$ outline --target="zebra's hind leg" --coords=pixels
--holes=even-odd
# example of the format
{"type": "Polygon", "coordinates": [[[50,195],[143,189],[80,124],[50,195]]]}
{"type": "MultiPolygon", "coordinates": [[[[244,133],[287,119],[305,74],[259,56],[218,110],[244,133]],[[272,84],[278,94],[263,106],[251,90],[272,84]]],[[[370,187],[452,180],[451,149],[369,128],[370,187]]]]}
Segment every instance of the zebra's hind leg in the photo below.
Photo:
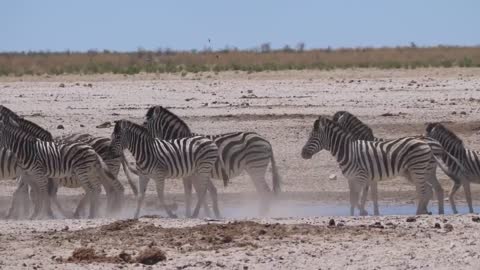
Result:
{"type": "Polygon", "coordinates": [[[73,214],[73,218],[78,219],[81,217],[81,212],[85,209],[85,205],[87,204],[89,197],[88,199],[88,194],[84,194],[80,200],[73,214]]]}
{"type": "Polygon", "coordinates": [[[438,213],[440,214],[444,214],[444,193],[443,189],[438,180],[436,176],[436,173],[435,168],[432,172],[431,170],[431,174],[429,178],[429,182],[433,188],[434,189],[438,204],[438,213]]]}
{"type": "Polygon", "coordinates": [[[201,175],[197,177],[194,179],[198,182],[194,184],[197,185],[197,190],[198,200],[195,208],[192,215],[192,219],[198,217],[200,209],[204,202],[207,189],[208,182],[209,180],[209,176],[201,175]]]}
{"type": "MultiPolygon", "coordinates": [[[[143,175],[140,175],[139,178],[139,188],[138,193],[139,191],[139,195],[137,198],[137,205],[136,210],[134,216],[135,219],[138,219],[140,213],[140,209],[143,203],[145,197],[146,189],[147,185],[149,181],[149,178],[143,175]]],[[[157,191],[158,193],[158,188],[157,191]]]]}
{"type": "Polygon", "coordinates": [[[246,170],[253,182],[258,193],[260,197],[260,206],[259,213],[263,216],[267,214],[269,210],[272,197],[272,192],[265,179],[265,176],[268,164],[268,159],[266,164],[258,164],[257,167],[252,167],[251,163],[250,166],[246,170]]]}
{"type": "Polygon", "coordinates": [[[462,179],[462,184],[464,189],[465,195],[469,209],[469,213],[473,213],[474,212],[472,202],[472,198],[470,186],[470,182],[468,180],[464,179],[462,179]]]}
{"type": "Polygon", "coordinates": [[[156,179],[156,183],[157,195],[162,206],[163,206],[169,217],[173,218],[177,218],[177,215],[174,213],[172,211],[168,206],[165,201],[164,195],[164,191],[165,179],[163,178],[158,178],[160,179],[156,179]]]}
{"type": "Polygon", "coordinates": [[[456,191],[457,192],[461,185],[460,180],[456,179],[452,179],[454,180],[454,184],[451,189],[449,193],[449,199],[452,210],[454,214],[457,214],[458,212],[455,203],[454,199],[455,195],[456,191]]]}

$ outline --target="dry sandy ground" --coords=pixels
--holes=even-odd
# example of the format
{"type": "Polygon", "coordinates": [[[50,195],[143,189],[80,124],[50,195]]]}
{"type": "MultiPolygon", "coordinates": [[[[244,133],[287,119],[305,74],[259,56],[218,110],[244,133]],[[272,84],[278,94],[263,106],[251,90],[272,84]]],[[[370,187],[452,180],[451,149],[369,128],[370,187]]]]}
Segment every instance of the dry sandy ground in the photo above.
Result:
{"type": "MultiPolygon", "coordinates": [[[[338,110],[349,110],[370,125],[378,137],[391,138],[422,133],[426,122],[443,121],[463,138],[468,147],[480,150],[477,133],[480,128],[480,69],[450,69],[382,70],[373,69],[325,71],[201,74],[116,76],[112,75],[0,78],[0,103],[60,135],[75,132],[87,132],[108,137],[113,128],[95,128],[100,124],[122,118],[140,121],[150,105],[164,105],[185,119],[194,131],[212,134],[238,130],[256,131],[271,140],[283,181],[283,199],[341,205],[342,209],[347,209],[347,186],[330,154],[323,151],[310,161],[302,160],[299,154],[314,120],[318,114],[332,114],[338,110]],[[329,174],[338,174],[337,181],[328,180],[329,174]],[[56,129],[61,124],[65,129],[56,129]]],[[[68,267],[93,268],[123,267],[117,257],[122,250],[131,255],[131,260],[122,255],[128,263],[125,267],[135,266],[133,262],[140,251],[150,245],[166,251],[167,261],[158,263],[168,268],[285,269],[291,268],[320,269],[425,268],[476,268],[480,263],[478,248],[480,223],[472,221],[477,215],[420,217],[416,222],[406,222],[406,216],[355,218],[335,217],[335,221],[343,220],[344,227],[327,227],[329,217],[283,219],[249,220],[225,225],[205,226],[205,220],[144,219],[123,223],[119,229],[110,230],[99,226],[114,222],[109,220],[0,221],[0,267],[7,268],[39,266],[43,268],[64,268],[74,249],[81,246],[92,246],[97,254],[86,256],[86,262],[73,257],[68,267]],[[297,224],[260,226],[257,222],[263,223],[297,224]],[[380,228],[368,227],[380,221],[380,228]],[[453,224],[452,232],[444,224],[453,224]],[[434,227],[439,222],[440,229],[434,227]]],[[[255,189],[246,175],[232,180],[230,186],[225,188],[218,182],[221,205],[249,204],[255,189]]],[[[403,179],[394,179],[380,184],[381,207],[388,203],[411,204],[415,198],[412,186],[403,179]]],[[[14,187],[14,181],[1,181],[1,211],[5,211],[14,187]]],[[[182,181],[172,180],[167,183],[170,200],[181,203],[182,181]]],[[[62,189],[61,194],[65,201],[77,200],[82,191],[62,189]]],[[[439,177],[447,192],[452,183],[440,172],[439,177]]],[[[278,213],[274,216],[299,216],[296,209],[278,213]]],[[[478,211],[479,185],[473,185],[476,207],[478,211]]],[[[465,200],[460,189],[457,201],[461,203],[465,200]]],[[[150,183],[149,190],[152,202],[154,186],[150,183]]],[[[224,216],[234,215],[228,208],[224,216]]]]}

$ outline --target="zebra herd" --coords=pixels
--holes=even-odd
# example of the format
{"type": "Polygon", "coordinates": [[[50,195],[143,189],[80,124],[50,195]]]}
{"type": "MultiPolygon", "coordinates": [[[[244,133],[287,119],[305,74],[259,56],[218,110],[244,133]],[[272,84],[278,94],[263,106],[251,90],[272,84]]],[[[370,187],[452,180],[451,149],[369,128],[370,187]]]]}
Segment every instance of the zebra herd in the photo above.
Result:
{"type": "MultiPolygon", "coordinates": [[[[261,214],[267,213],[274,195],[279,193],[281,181],[270,142],[256,132],[233,132],[217,135],[205,135],[194,133],[182,119],[169,110],[161,106],[152,106],[147,111],[142,125],[126,120],[116,121],[111,138],[94,136],[89,134],[75,134],[54,138],[51,133],[36,124],[21,117],[6,107],[0,105],[0,179],[17,179],[17,186],[6,218],[27,214],[32,219],[44,214],[53,219],[52,203],[64,217],[80,218],[88,203],[88,218],[98,216],[98,201],[103,185],[107,198],[106,212],[114,214],[122,210],[125,189],[117,177],[122,165],[132,192],[138,197],[134,217],[139,218],[149,180],[155,180],[157,196],[170,218],[177,215],[165,204],[164,187],[166,178],[182,178],[185,192],[185,211],[187,217],[197,217],[202,207],[209,213],[206,197],[210,196],[215,217],[220,217],[217,189],[211,179],[221,179],[225,185],[244,171],[249,175],[259,195],[261,214]],[[83,188],[85,192],[72,215],[65,210],[57,198],[58,187],[83,188]],[[272,170],[272,188],[266,183],[265,176],[270,163],[272,170]],[[125,149],[129,151],[135,159],[135,166],[129,165],[124,154],[125,149]],[[192,186],[198,199],[192,213],[191,208],[192,186]],[[138,184],[132,179],[130,172],[138,176],[138,184]],[[33,212],[29,209],[32,202],[33,212]]],[[[310,135],[300,154],[305,160],[324,149],[331,152],[348,182],[350,193],[350,213],[354,216],[356,207],[361,215],[367,215],[365,208],[368,193],[371,189],[375,215],[379,215],[377,182],[399,176],[404,176],[415,185],[417,197],[417,214],[426,214],[429,201],[435,192],[439,214],[444,214],[443,189],[436,176],[436,170],[439,166],[454,182],[449,198],[453,212],[457,213],[453,195],[463,185],[470,212],[473,212],[470,182],[480,183],[480,164],[479,153],[465,148],[461,139],[440,123],[432,123],[427,125],[425,134],[389,140],[376,138],[370,128],[351,113],[339,110],[332,118],[321,116],[315,121],[310,135]]]]}
{"type": "Polygon", "coordinates": [[[211,179],[223,179],[225,186],[229,179],[237,176],[244,171],[248,173],[261,197],[261,212],[267,211],[271,198],[271,190],[265,180],[265,175],[270,162],[272,166],[272,185],[274,194],[280,192],[280,180],[271,145],[266,139],[254,132],[235,132],[218,135],[199,135],[192,133],[187,125],[177,116],[161,106],[154,106],[147,111],[146,121],[141,125],[125,120],[116,121],[111,138],[94,137],[88,134],[75,134],[65,137],[55,138],[47,131],[34,123],[22,118],[4,106],[0,106],[0,146],[6,158],[2,158],[2,179],[17,178],[18,185],[13,197],[7,217],[11,217],[20,204],[24,204],[24,212],[28,212],[28,187],[32,188],[29,196],[34,203],[34,209],[29,218],[36,218],[40,212],[46,212],[48,217],[53,217],[50,203],[53,202],[64,216],[69,216],[55,197],[58,186],[74,188],[81,187],[86,191],[72,216],[79,217],[86,204],[90,204],[89,217],[96,217],[98,197],[103,185],[107,196],[107,213],[116,213],[122,206],[124,189],[117,177],[121,165],[122,165],[133,193],[138,196],[135,217],[139,216],[149,178],[154,179],[160,203],[164,206],[169,216],[176,216],[166,205],[164,199],[164,183],[166,178],[183,178],[186,198],[186,216],[197,217],[202,206],[209,212],[205,199],[207,192],[212,197],[214,214],[219,217],[217,190],[211,179]],[[198,200],[192,215],[190,210],[192,185],[198,195],[198,200]],[[128,149],[135,159],[136,166],[132,167],[125,160],[124,149],[128,149]],[[129,170],[139,176],[138,187],[130,177],[129,170]]]}

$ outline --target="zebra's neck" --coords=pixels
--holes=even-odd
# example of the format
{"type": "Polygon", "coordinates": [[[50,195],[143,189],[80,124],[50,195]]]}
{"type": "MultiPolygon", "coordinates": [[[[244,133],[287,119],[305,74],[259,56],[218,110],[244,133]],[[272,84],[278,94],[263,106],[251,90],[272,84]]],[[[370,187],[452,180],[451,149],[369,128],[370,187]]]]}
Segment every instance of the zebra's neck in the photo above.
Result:
{"type": "Polygon", "coordinates": [[[25,164],[29,163],[28,160],[32,160],[36,151],[36,139],[28,138],[25,134],[19,133],[21,134],[16,134],[11,132],[7,132],[4,136],[7,143],[7,148],[13,153],[14,153],[18,160],[21,164],[25,164]]]}
{"type": "Polygon", "coordinates": [[[137,162],[141,163],[148,157],[152,156],[153,152],[154,139],[150,136],[140,135],[133,132],[127,130],[124,134],[122,141],[122,146],[130,151],[135,158],[137,162]]]}
{"type": "Polygon", "coordinates": [[[329,148],[332,155],[336,158],[337,162],[341,165],[347,161],[349,157],[349,149],[352,142],[351,135],[338,128],[332,128],[327,131],[327,140],[329,144],[329,148]]]}

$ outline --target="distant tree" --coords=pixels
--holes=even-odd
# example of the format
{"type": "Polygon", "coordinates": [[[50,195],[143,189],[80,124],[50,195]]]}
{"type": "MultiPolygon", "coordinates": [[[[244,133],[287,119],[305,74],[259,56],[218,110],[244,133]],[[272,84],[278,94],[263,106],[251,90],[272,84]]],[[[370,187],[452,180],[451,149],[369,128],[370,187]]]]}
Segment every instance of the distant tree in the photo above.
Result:
{"type": "Polygon", "coordinates": [[[297,51],[299,52],[303,52],[305,48],[305,43],[303,42],[299,42],[297,45],[297,51]]]}
{"type": "Polygon", "coordinates": [[[293,50],[289,45],[285,45],[282,50],[285,52],[292,52],[293,50]]]}
{"type": "Polygon", "coordinates": [[[268,43],[265,43],[261,44],[260,49],[261,52],[263,53],[267,53],[271,51],[271,48],[270,43],[266,42],[268,43]]]}
{"type": "Polygon", "coordinates": [[[410,42],[410,47],[413,48],[417,48],[417,46],[415,42],[410,42]]]}

